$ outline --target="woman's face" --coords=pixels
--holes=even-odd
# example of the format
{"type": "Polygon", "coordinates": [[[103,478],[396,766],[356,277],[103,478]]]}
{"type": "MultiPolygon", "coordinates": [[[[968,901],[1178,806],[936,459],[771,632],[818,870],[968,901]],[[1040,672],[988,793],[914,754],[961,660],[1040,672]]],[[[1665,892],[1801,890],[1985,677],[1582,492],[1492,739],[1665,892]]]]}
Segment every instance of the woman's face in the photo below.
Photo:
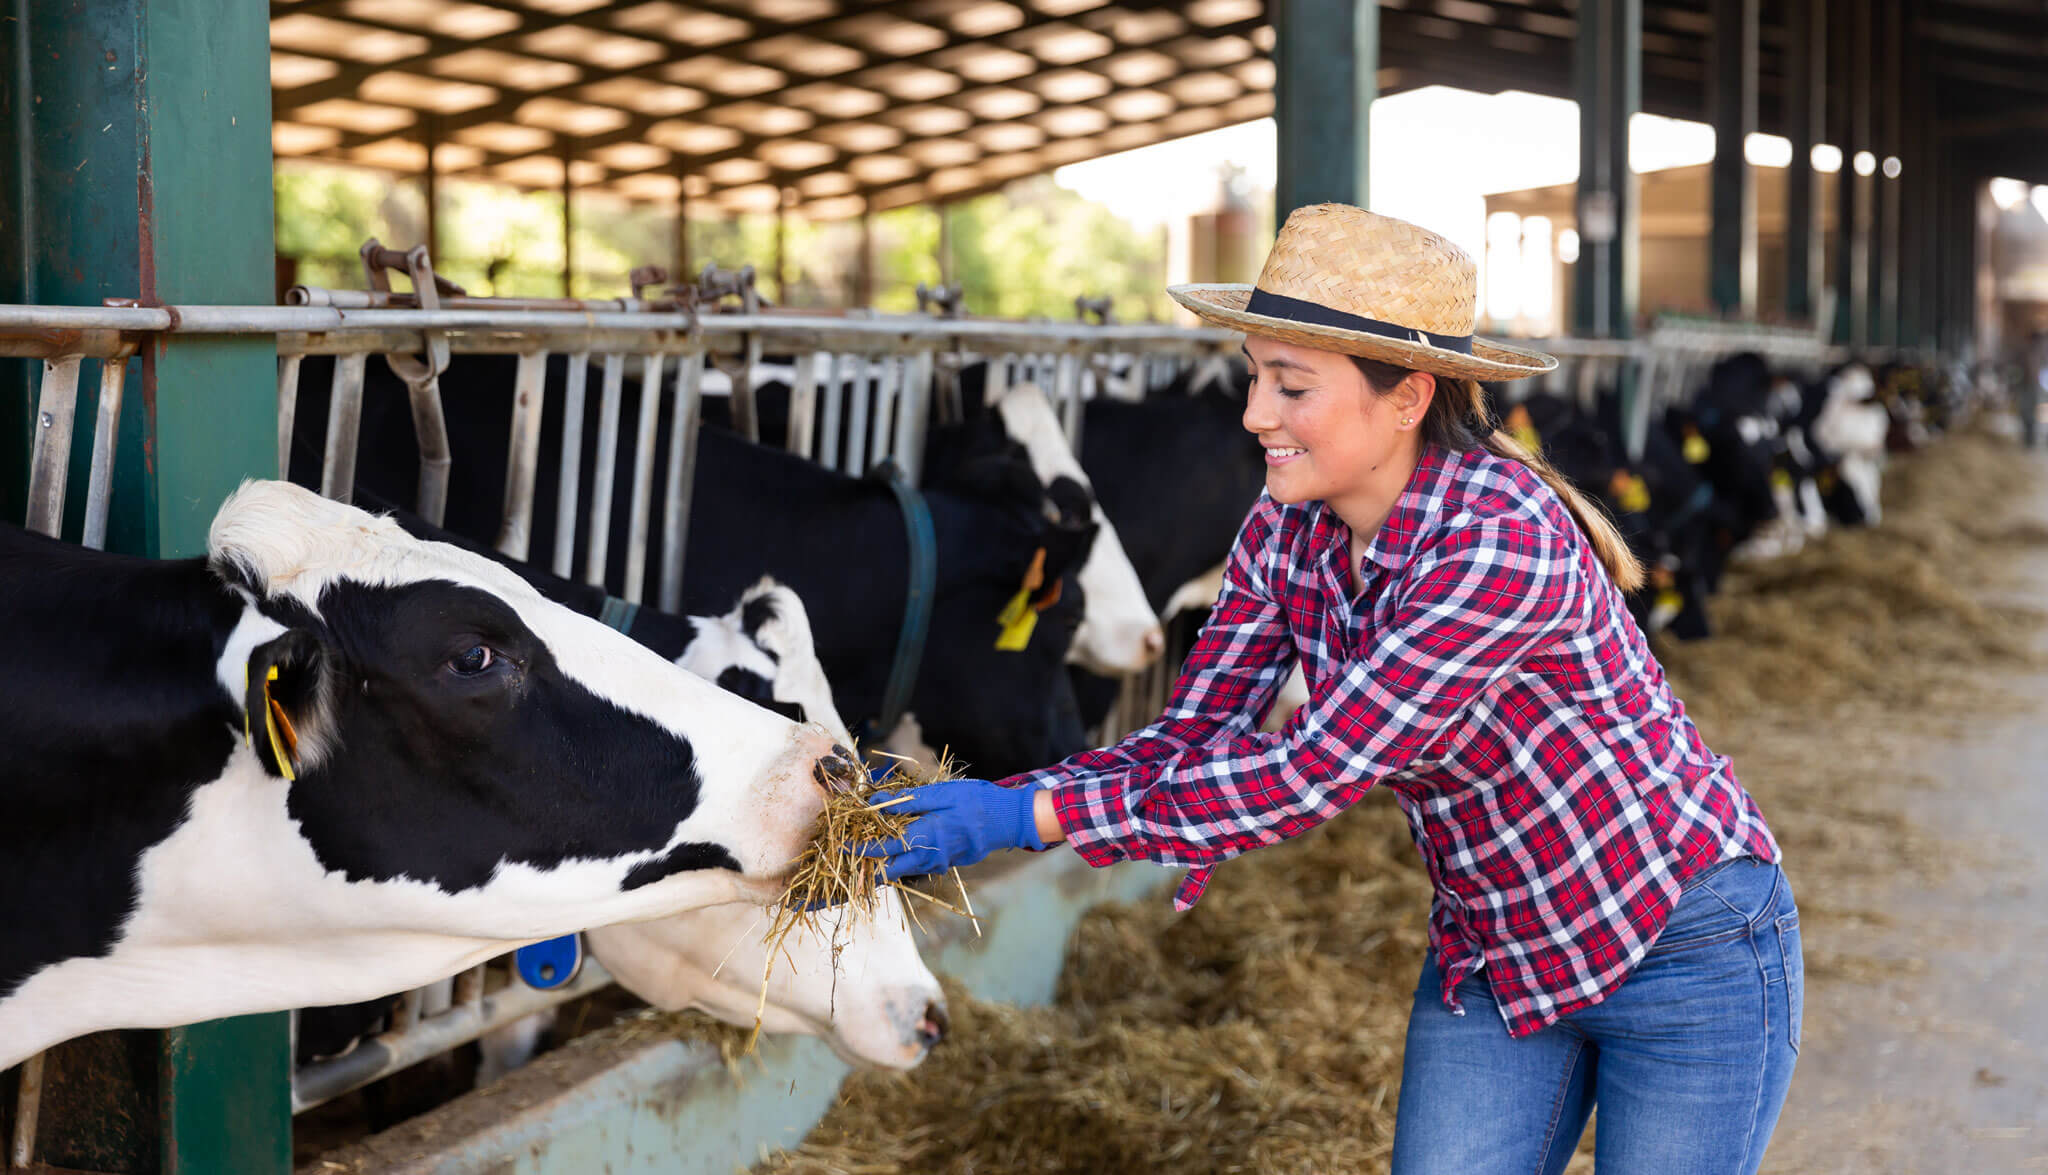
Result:
{"type": "Polygon", "coordinates": [[[1275,500],[1287,505],[1313,500],[1342,501],[1374,486],[1376,473],[1393,464],[1415,444],[1414,432],[1434,388],[1431,377],[1414,375],[1384,396],[1376,392],[1350,356],[1252,336],[1243,345],[1252,376],[1242,423],[1265,449],[1267,490],[1275,500]]]}

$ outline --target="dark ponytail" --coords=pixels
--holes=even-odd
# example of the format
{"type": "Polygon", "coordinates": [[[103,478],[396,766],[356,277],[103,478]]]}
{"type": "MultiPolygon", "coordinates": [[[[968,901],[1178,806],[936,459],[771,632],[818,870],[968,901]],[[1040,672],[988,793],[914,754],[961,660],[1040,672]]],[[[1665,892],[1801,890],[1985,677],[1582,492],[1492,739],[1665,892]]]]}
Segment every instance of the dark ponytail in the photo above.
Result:
{"type": "MultiPolygon", "coordinates": [[[[1623,592],[1637,591],[1646,581],[1643,567],[1606,513],[1577,489],[1537,453],[1533,453],[1487,418],[1482,390],[1478,381],[1434,375],[1436,390],[1422,425],[1422,441],[1460,453],[1482,448],[1499,457],[1519,462],[1535,472],[1566,506],[1604,569],[1623,592]]],[[[1387,395],[1412,372],[1393,364],[1352,356],[1376,394],[1387,395]]]]}

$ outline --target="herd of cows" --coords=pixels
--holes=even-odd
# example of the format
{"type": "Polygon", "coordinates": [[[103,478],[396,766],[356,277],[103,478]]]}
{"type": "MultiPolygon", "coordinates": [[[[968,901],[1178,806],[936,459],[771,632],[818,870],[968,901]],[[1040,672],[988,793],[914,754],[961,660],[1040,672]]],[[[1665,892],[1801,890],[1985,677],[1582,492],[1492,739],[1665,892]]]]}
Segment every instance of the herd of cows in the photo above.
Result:
{"type": "MultiPolygon", "coordinates": [[[[0,526],[0,631],[18,669],[0,678],[0,734],[10,747],[0,857],[0,1070],[76,1034],[301,1007],[300,1060],[344,1052],[377,1030],[394,994],[437,981],[526,942],[580,931],[612,975],[647,1002],[751,1025],[766,962],[761,909],[804,844],[825,792],[859,778],[851,730],[875,743],[907,604],[928,590],[929,626],[907,702],[925,744],[948,749],[965,773],[994,779],[1079,752],[1129,675],[1163,655],[1162,614],[1194,603],[1264,481],[1261,450],[1241,426],[1243,369],[1212,359],[1141,397],[1090,399],[1075,452],[1044,394],[1022,383],[986,404],[984,370],[961,372],[960,411],[929,430],[922,468],[937,562],[928,588],[916,582],[904,509],[883,478],[842,474],[722,427],[714,398],[696,447],[682,615],[621,607],[633,522],[616,494],[602,584],[581,584],[495,552],[506,479],[513,359],[460,356],[440,381],[454,464],[440,526],[411,515],[419,465],[406,386],[373,363],[363,400],[353,505],[319,498],[328,372],[305,360],[288,481],[250,483],[219,508],[205,558],[156,562],[86,550],[0,526]],[[997,623],[1022,595],[1036,620],[997,623]]],[[[1876,521],[1883,456],[1944,426],[1959,393],[1932,372],[1851,364],[1804,383],[1748,353],[1722,359],[1693,396],[1662,411],[1632,459],[1614,394],[1583,405],[1540,392],[1497,405],[1497,415],[1611,509],[1654,574],[1631,604],[1643,626],[1691,639],[1709,633],[1705,603],[1731,557],[1786,550],[1828,526],[1876,521]]],[[[944,1001],[898,908],[873,920],[800,932],[769,994],[766,1030],[819,1034],[850,1063],[909,1068],[945,1035],[944,1001]]],[[[531,549],[553,549],[557,469],[540,467],[531,549]]],[[[494,1071],[516,1064],[534,1045],[531,1024],[486,1041],[494,1071]]],[[[760,387],[764,436],[780,442],[789,416],[786,384],[760,387]]],[[[674,396],[643,417],[630,380],[620,420],[653,422],[660,468],[674,396]]],[[[590,501],[598,429],[591,404],[580,500],[590,501]]],[[[561,397],[549,397],[541,451],[559,451],[561,397]]],[[[663,532],[658,496],[647,559],[656,564],[663,532]]],[[[594,538],[576,535],[577,567],[594,538]]]]}

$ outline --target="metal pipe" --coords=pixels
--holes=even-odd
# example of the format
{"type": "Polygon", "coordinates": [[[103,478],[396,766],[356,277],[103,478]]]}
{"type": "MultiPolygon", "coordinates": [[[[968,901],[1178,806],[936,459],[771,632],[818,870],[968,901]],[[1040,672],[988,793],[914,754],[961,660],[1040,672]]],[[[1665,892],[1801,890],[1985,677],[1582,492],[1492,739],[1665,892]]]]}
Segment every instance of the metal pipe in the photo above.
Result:
{"type": "Polygon", "coordinates": [[[883,356],[878,363],[878,375],[872,411],[871,437],[869,444],[869,464],[873,465],[893,456],[893,414],[897,407],[903,372],[903,360],[897,356],[883,356]]]}
{"type": "Polygon", "coordinates": [[[934,352],[921,351],[907,360],[905,383],[898,404],[894,452],[911,485],[921,484],[923,448],[929,420],[931,393],[935,363],[934,352]]]}
{"type": "Polygon", "coordinates": [[[682,355],[677,382],[677,395],[672,415],[663,525],[663,542],[658,607],[671,614],[682,613],[682,590],[688,526],[694,480],[694,458],[700,422],[700,386],[704,360],[700,351],[682,355]]]}
{"type": "Polygon", "coordinates": [[[466,1006],[475,1006],[480,1004],[483,998],[487,964],[479,964],[460,973],[455,979],[453,998],[456,1004],[466,1006]]]}
{"type": "Polygon", "coordinates": [[[841,429],[842,415],[847,386],[854,380],[858,358],[848,354],[834,355],[825,394],[822,427],[820,431],[819,462],[825,469],[837,471],[840,467],[841,429]]]}
{"type": "Polygon", "coordinates": [[[526,560],[529,552],[545,387],[547,352],[531,352],[518,356],[502,513],[496,548],[513,559],[526,560]]]}
{"type": "Polygon", "coordinates": [[[785,446],[791,453],[810,460],[814,450],[814,436],[818,396],[818,367],[821,362],[829,364],[830,356],[804,352],[798,359],[794,385],[792,389],[785,446]]]}
{"type": "Polygon", "coordinates": [[[45,362],[32,443],[26,528],[57,538],[62,526],[76,408],[76,393],[81,357],[73,356],[45,362]]]}
{"type": "Polygon", "coordinates": [[[89,548],[104,549],[109,515],[111,486],[124,391],[127,360],[124,356],[102,359],[100,392],[97,407],[81,542],[89,548]]]}
{"type": "Polygon", "coordinates": [[[568,370],[563,407],[563,431],[560,454],[555,537],[552,570],[555,575],[565,578],[570,576],[573,563],[576,511],[580,490],[580,466],[589,359],[589,352],[577,352],[568,356],[568,370]]]}
{"type": "Polygon", "coordinates": [[[44,1072],[44,1054],[39,1053],[25,1060],[18,1069],[18,1089],[11,1160],[14,1167],[26,1170],[33,1161],[44,1072]]]}
{"type": "Polygon", "coordinates": [[[861,358],[854,367],[855,377],[849,389],[850,400],[847,433],[847,446],[843,472],[855,477],[861,477],[867,471],[866,429],[871,395],[869,385],[874,375],[873,363],[861,358]]]}
{"type": "MultiPolygon", "coordinates": [[[[441,294],[437,300],[442,309],[495,309],[521,312],[534,311],[598,312],[678,311],[681,306],[673,299],[638,300],[630,298],[588,299],[512,296],[496,297],[441,294]]],[[[419,309],[417,292],[295,286],[286,291],[286,305],[354,309],[419,309]]]]}
{"type": "Polygon", "coordinates": [[[278,382],[278,437],[277,441],[278,463],[278,477],[286,480],[289,476],[291,450],[295,427],[296,407],[300,371],[303,355],[281,355],[278,382]]]}
{"type": "Polygon", "coordinates": [[[1054,393],[1062,415],[1062,426],[1070,449],[1079,452],[1082,420],[1082,398],[1079,383],[1081,360],[1077,354],[1067,352],[1056,356],[1054,377],[1055,383],[1054,393]]]}
{"type": "Polygon", "coordinates": [[[665,356],[657,352],[645,356],[636,442],[628,549],[626,553],[626,572],[621,594],[626,601],[637,604],[644,601],[656,434],[665,356]]]}
{"type": "Polygon", "coordinates": [[[367,353],[341,356],[334,366],[330,395],[330,409],[323,463],[321,493],[327,497],[347,502],[352,496],[367,353]]]}
{"type": "Polygon", "coordinates": [[[431,366],[416,369],[419,378],[405,377],[419,454],[419,471],[415,507],[419,515],[435,526],[443,525],[452,463],[452,455],[438,383],[438,375],[431,366]]]}
{"type": "Polygon", "coordinates": [[[586,958],[574,981],[561,988],[540,991],[515,982],[472,1003],[460,1002],[443,1015],[419,1021],[408,1030],[394,1029],[362,1043],[345,1055],[300,1067],[293,1075],[292,1106],[295,1115],[424,1060],[474,1040],[495,1029],[545,1009],[587,995],[614,982],[597,960],[586,958]]]}
{"type": "MultiPolygon", "coordinates": [[[[1093,325],[978,319],[941,321],[913,316],[860,318],[813,313],[716,314],[696,319],[683,312],[591,309],[521,311],[515,329],[523,331],[578,331],[620,328],[638,331],[684,331],[696,326],[709,338],[738,340],[751,331],[777,336],[779,342],[806,337],[891,338],[906,342],[919,337],[940,336],[974,342],[1026,339],[1036,344],[1164,342],[1206,347],[1226,346],[1240,338],[1236,333],[1205,328],[1182,328],[1156,324],[1093,325]]],[[[490,299],[488,305],[434,310],[294,306],[62,307],[0,305],[0,334],[22,330],[106,330],[209,334],[441,329],[446,330],[507,330],[506,309],[490,299]]]]}
{"type": "Polygon", "coordinates": [[[603,586],[607,562],[619,438],[619,424],[625,356],[618,352],[605,355],[600,404],[599,431],[589,518],[589,533],[584,576],[585,582],[594,586],[603,586]]]}

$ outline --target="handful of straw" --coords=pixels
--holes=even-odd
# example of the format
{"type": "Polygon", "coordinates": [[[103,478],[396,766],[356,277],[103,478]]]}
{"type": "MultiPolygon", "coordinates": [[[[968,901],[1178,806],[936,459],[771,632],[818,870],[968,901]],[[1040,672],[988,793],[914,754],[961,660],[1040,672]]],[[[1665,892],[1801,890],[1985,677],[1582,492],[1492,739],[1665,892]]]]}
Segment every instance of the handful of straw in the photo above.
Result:
{"type": "MultiPolygon", "coordinates": [[[[839,920],[832,933],[842,936],[852,924],[875,916],[879,892],[886,886],[969,919],[979,935],[980,928],[957,869],[950,871],[962,903],[958,907],[921,889],[880,879],[886,860],[852,853],[854,846],[904,837],[919,817],[894,810],[909,797],[899,796],[877,802],[877,793],[915,787],[952,777],[953,762],[944,755],[936,769],[927,769],[913,760],[888,754],[899,762],[898,768],[879,784],[865,772],[850,787],[828,788],[815,833],[791,873],[785,892],[773,912],[766,936],[768,964],[764,972],[754,1028],[746,1049],[751,1051],[758,1036],[766,1002],[768,981],[786,938],[800,927],[821,932],[821,912],[828,907],[847,906],[853,916],[839,920]]],[[[842,941],[832,942],[835,964],[842,941]]]]}

